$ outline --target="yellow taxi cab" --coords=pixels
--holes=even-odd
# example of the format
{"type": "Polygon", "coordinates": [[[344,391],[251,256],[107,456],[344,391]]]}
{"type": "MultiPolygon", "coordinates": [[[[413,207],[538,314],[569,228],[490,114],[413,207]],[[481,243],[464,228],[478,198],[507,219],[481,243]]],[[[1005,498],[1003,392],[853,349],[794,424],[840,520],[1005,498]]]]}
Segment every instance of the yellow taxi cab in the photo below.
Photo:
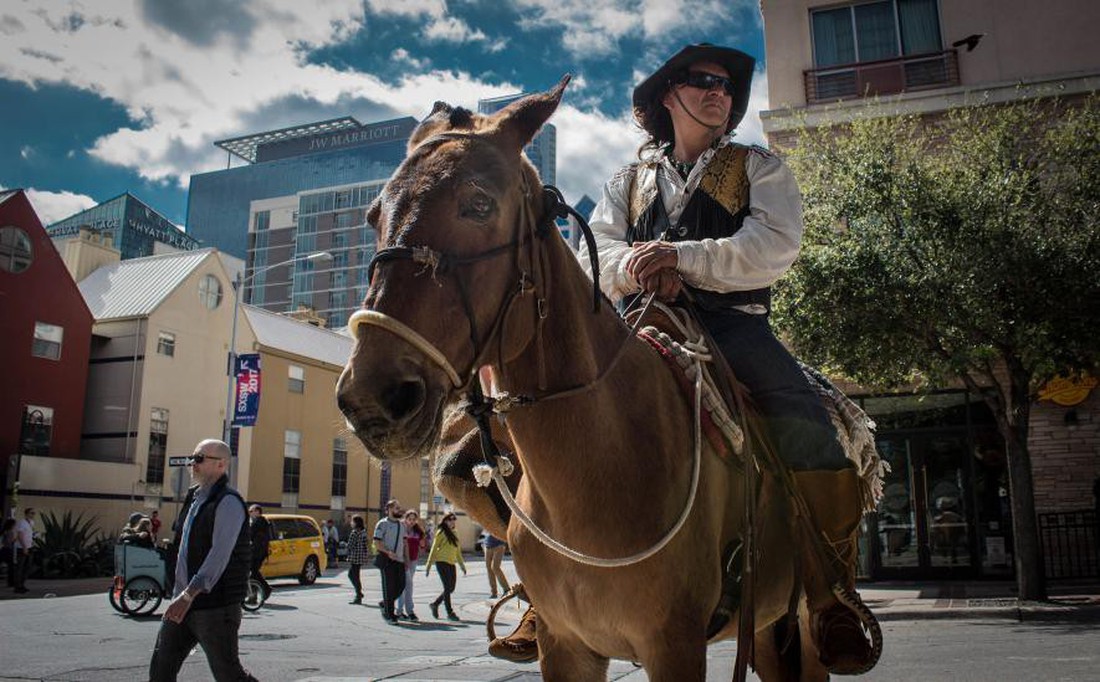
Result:
{"type": "Polygon", "coordinates": [[[320,526],[314,518],[303,515],[277,514],[264,514],[271,525],[271,538],[268,556],[261,568],[262,575],[266,578],[296,577],[300,584],[307,585],[313,584],[327,566],[327,559],[320,526]]]}

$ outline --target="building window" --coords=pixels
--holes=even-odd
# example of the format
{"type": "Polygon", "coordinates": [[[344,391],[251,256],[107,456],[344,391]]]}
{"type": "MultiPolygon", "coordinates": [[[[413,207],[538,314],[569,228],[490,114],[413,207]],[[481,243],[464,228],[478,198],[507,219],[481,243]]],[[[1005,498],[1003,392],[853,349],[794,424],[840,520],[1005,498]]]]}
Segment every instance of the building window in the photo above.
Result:
{"type": "Polygon", "coordinates": [[[207,274],[200,280],[199,287],[199,296],[201,301],[206,308],[210,310],[216,309],[222,300],[222,286],[218,279],[213,275],[207,274]]]}
{"type": "Polygon", "coordinates": [[[288,388],[290,392],[297,393],[304,393],[304,385],[305,381],[304,370],[301,366],[291,365],[288,368],[288,388]]]}
{"type": "Polygon", "coordinates": [[[941,51],[942,46],[936,0],[881,0],[879,1],[814,11],[811,15],[815,63],[817,68],[896,58],[901,55],[915,55],[941,51]]]}
{"type": "Polygon", "coordinates": [[[162,332],[164,331],[158,333],[157,353],[165,356],[174,357],[175,343],[175,334],[170,332],[162,332]]]}
{"type": "Polygon", "coordinates": [[[345,438],[338,437],[333,439],[333,455],[331,495],[335,497],[345,497],[347,489],[347,447],[345,438]]]}
{"type": "Polygon", "coordinates": [[[262,232],[268,230],[270,225],[270,211],[259,211],[255,214],[254,229],[257,232],[262,232]]]}
{"type": "Polygon", "coordinates": [[[282,492],[296,494],[299,492],[300,482],[300,459],[291,457],[284,457],[283,478],[283,483],[282,492]]]}
{"type": "Polygon", "coordinates": [[[301,432],[296,430],[285,430],[284,447],[284,457],[300,459],[301,432]]]}
{"type": "Polygon", "coordinates": [[[20,452],[27,455],[40,456],[49,456],[53,414],[53,409],[48,407],[33,405],[26,405],[24,409],[20,440],[20,452]]]}
{"type": "Polygon", "coordinates": [[[36,322],[32,350],[32,356],[55,360],[60,360],[64,329],[58,326],[40,322],[36,322]]]}
{"type": "Polygon", "coordinates": [[[150,440],[148,454],[147,468],[145,479],[148,484],[163,485],[165,459],[167,451],[167,443],[169,410],[154,407],[152,410],[150,426],[150,440]]]}
{"type": "Polygon", "coordinates": [[[11,226],[0,227],[0,269],[12,273],[19,273],[28,269],[33,259],[32,243],[28,235],[21,229],[11,226]]]}

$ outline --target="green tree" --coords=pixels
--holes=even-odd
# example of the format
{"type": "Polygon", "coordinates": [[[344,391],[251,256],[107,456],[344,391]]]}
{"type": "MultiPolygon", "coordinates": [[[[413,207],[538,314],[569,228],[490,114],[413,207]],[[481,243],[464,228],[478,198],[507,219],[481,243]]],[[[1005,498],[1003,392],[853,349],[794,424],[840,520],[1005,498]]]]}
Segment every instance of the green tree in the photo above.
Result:
{"type": "Polygon", "coordinates": [[[875,117],[868,111],[848,124],[801,129],[795,148],[784,150],[803,191],[806,231],[801,257],[777,293],[777,324],[805,359],[863,384],[881,388],[962,383],[986,400],[1006,443],[1012,504],[1016,575],[1021,599],[1045,598],[1028,440],[1030,408],[1040,385],[1055,374],[1093,369],[1100,356],[1100,230],[1100,98],[1094,95],[1075,101],[1035,98],[1008,105],[963,106],[931,121],[913,116],[875,117]]]}

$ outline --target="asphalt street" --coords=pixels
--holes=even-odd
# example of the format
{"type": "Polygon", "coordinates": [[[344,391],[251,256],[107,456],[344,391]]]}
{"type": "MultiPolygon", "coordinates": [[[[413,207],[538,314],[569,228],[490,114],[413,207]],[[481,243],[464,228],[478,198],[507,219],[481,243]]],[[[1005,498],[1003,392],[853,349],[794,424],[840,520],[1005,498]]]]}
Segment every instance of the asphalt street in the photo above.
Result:
{"type": "MultiPolygon", "coordinates": [[[[422,682],[449,680],[518,681],[541,679],[537,664],[517,665],[487,656],[484,621],[491,604],[483,563],[471,558],[469,576],[460,575],[455,600],[462,622],[433,621],[427,605],[439,590],[438,577],[417,575],[418,623],[385,624],[377,606],[381,593],[376,570],[365,571],[366,598],[363,607],[349,604],[352,595],[343,572],[329,571],[315,586],[303,587],[291,582],[277,582],[274,598],[257,613],[244,615],[240,645],[244,665],[260,680],[326,682],[350,680],[396,680],[422,682]]],[[[1069,606],[1021,610],[1013,608],[932,608],[949,602],[907,597],[903,590],[864,589],[870,603],[880,604],[886,647],[877,669],[859,679],[871,681],[952,680],[1004,682],[1012,680],[1100,680],[1100,609],[1069,606]]],[[[117,681],[144,680],[163,605],[153,618],[135,619],[117,614],[107,605],[107,579],[100,594],[0,601],[0,680],[117,681]]],[[[736,643],[724,642],[709,647],[708,680],[730,680],[736,643]]],[[[192,681],[211,679],[202,651],[196,650],[184,665],[180,680],[192,681]]],[[[627,661],[614,661],[609,679],[640,682],[647,676],[627,661]]],[[[498,621],[498,629],[508,631],[521,612],[509,604],[498,621]]],[[[505,571],[513,577],[512,565],[506,563],[505,571]]]]}

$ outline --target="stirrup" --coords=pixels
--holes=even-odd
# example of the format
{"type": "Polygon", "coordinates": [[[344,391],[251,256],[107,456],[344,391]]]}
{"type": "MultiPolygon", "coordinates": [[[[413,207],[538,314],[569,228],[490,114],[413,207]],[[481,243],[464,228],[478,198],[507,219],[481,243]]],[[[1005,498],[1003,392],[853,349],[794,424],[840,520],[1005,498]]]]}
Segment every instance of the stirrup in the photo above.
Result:
{"type": "Polygon", "coordinates": [[[835,674],[849,674],[854,675],[863,674],[874,668],[879,660],[883,650],[883,639],[880,625],[873,613],[855,590],[847,587],[840,583],[834,583],[831,588],[832,593],[840,605],[850,610],[854,614],[869,636],[871,647],[869,658],[860,666],[854,669],[836,672],[835,674]]]}
{"type": "Polygon", "coordinates": [[[487,635],[490,642],[498,638],[495,629],[495,618],[498,611],[506,602],[518,597],[530,603],[521,582],[516,582],[501,597],[492,607],[486,621],[487,635]]]}

